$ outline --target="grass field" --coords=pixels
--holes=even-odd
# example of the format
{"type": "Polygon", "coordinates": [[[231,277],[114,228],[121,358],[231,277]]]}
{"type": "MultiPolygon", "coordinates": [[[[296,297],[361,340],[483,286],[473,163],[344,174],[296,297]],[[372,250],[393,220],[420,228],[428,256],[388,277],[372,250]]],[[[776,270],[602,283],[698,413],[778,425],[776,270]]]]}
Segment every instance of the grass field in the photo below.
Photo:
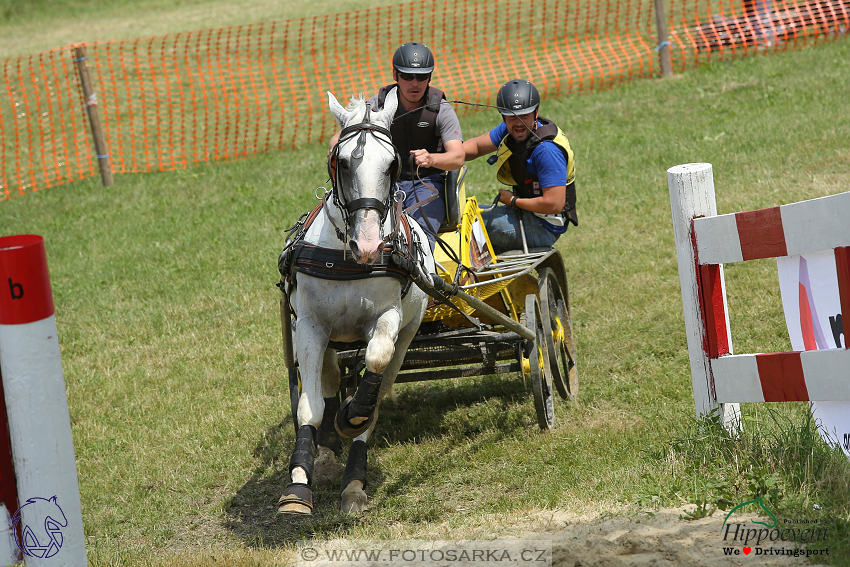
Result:
{"type": "MultiPolygon", "coordinates": [[[[764,494],[774,511],[795,518],[822,518],[834,524],[831,561],[850,565],[850,464],[818,440],[804,404],[744,405],[745,435],[735,443],[693,419],[693,406],[666,178],[667,167],[690,162],[713,163],[719,213],[761,208],[850,190],[850,42],[840,41],[805,50],[704,67],[671,80],[639,82],[602,93],[544,101],[542,112],[564,128],[576,152],[580,226],[557,242],[567,262],[579,362],[580,397],[573,403],[556,403],[557,429],[549,435],[538,432],[531,393],[518,378],[478,378],[399,386],[397,400],[385,403],[370,454],[371,512],[359,518],[335,512],[338,486],[319,487],[317,513],[310,519],[278,518],[273,511],[284,484],[293,437],[280,343],[276,262],[286,228],[313,205],[314,187],[326,184],[324,144],[237,162],[171,173],[118,176],[114,188],[104,189],[97,178],[20,197],[0,204],[1,234],[37,233],[45,236],[76,449],[90,564],[97,566],[280,565],[298,538],[482,538],[540,527],[541,512],[561,511],[583,519],[691,502],[705,507],[721,497],[737,503],[764,494]]],[[[761,261],[726,267],[735,353],[789,350],[773,262],[761,261]]],[[[471,164],[470,190],[488,201],[494,190],[494,172],[481,160],[471,164]]],[[[464,135],[471,137],[494,125],[498,117],[484,112],[463,120],[464,135]]],[[[9,26],[37,22],[7,8],[9,26]]],[[[105,18],[109,9],[68,2],[68,10],[89,7],[105,18]]]]}
{"type": "Polygon", "coordinates": [[[296,0],[271,0],[264,2],[253,0],[236,3],[222,0],[120,0],[109,2],[94,0],[27,0],[20,2],[0,0],[0,60],[10,57],[32,54],[76,43],[127,39],[272,21],[359,10],[372,5],[400,4],[402,0],[371,0],[366,4],[352,0],[338,0],[334,2],[300,2],[296,0]]]}

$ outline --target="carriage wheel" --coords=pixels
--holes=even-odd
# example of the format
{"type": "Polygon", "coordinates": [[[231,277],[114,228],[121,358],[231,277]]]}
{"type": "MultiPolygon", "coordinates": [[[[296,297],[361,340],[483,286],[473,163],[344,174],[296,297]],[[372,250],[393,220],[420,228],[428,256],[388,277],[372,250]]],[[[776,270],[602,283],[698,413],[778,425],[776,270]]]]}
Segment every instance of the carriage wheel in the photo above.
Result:
{"type": "Polygon", "coordinates": [[[542,431],[550,431],[554,425],[554,398],[548,354],[545,349],[545,333],[542,322],[539,304],[536,295],[530,294],[526,297],[525,322],[527,327],[535,331],[536,339],[531,346],[529,354],[527,371],[530,374],[538,423],[542,431]]]}
{"type": "Polygon", "coordinates": [[[298,417],[297,413],[300,397],[300,373],[298,367],[289,368],[289,389],[292,417],[295,430],[297,432],[299,426],[298,423],[298,417]]]}
{"type": "Polygon", "coordinates": [[[545,331],[545,341],[551,367],[552,379],[559,394],[564,399],[573,399],[577,396],[578,384],[575,351],[570,312],[566,295],[562,291],[559,283],[551,268],[542,268],[539,273],[539,284],[540,306],[543,317],[543,327],[545,331]]]}

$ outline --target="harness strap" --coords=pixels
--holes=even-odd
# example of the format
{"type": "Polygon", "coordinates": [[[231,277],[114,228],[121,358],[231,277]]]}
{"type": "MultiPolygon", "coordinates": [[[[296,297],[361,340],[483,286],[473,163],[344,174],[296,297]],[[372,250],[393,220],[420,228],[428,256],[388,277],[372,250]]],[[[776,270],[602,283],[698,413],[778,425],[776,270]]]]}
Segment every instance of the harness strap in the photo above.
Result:
{"type": "Polygon", "coordinates": [[[305,214],[288,230],[286,242],[285,246],[279,257],[278,264],[279,270],[283,279],[289,279],[291,273],[292,263],[294,259],[293,250],[296,244],[302,240],[311,225],[317,217],[321,209],[322,203],[316,205],[310,213],[305,214]],[[292,239],[288,237],[294,233],[296,234],[292,239]]]}
{"type": "Polygon", "coordinates": [[[330,195],[323,197],[321,204],[325,212],[326,216],[333,226],[337,237],[341,242],[345,243],[345,231],[341,230],[333,219],[330,213],[327,203],[330,195]]]}
{"type": "MultiPolygon", "coordinates": [[[[396,200],[394,205],[395,213],[395,220],[393,230],[390,235],[387,236],[384,241],[385,245],[393,245],[397,238],[402,221],[403,213],[402,208],[402,204],[400,200],[396,200]]],[[[408,238],[407,240],[409,243],[409,228],[408,226],[407,234],[408,238]]]]}
{"type": "Polygon", "coordinates": [[[344,205],[347,212],[350,214],[358,209],[367,208],[375,209],[383,220],[385,216],[387,208],[386,204],[378,199],[372,198],[359,198],[344,205]]]}
{"type": "Polygon", "coordinates": [[[408,277],[404,270],[394,266],[388,261],[391,256],[386,252],[382,252],[382,259],[377,263],[372,265],[358,264],[352,260],[347,258],[344,250],[322,248],[302,241],[296,244],[293,255],[294,257],[293,270],[324,279],[346,280],[364,278],[374,276],[393,276],[406,281],[408,277]]]}

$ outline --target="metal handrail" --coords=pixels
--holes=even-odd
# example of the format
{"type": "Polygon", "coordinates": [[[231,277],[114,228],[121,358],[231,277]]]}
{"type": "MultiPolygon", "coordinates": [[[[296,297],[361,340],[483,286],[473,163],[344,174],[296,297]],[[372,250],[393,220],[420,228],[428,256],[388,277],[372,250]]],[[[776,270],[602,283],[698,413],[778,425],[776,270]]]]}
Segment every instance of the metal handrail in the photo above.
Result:
{"type": "Polygon", "coordinates": [[[527,274],[534,269],[555,252],[554,248],[546,252],[533,253],[523,257],[518,257],[516,261],[499,262],[495,264],[487,264],[493,268],[486,270],[482,270],[475,272],[476,276],[484,276],[494,274],[504,274],[499,277],[481,282],[459,286],[459,289],[466,290],[501,282],[527,274]],[[524,263],[533,258],[534,261],[530,264],[524,263]]]}

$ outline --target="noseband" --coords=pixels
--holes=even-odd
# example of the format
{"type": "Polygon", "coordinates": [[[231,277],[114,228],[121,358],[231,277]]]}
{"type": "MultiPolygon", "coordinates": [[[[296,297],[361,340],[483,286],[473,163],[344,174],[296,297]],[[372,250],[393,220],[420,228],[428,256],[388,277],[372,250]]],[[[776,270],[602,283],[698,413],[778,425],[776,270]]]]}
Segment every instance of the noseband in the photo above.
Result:
{"type": "Polygon", "coordinates": [[[357,144],[350,156],[354,159],[362,159],[364,152],[367,134],[371,135],[380,142],[392,148],[394,158],[390,169],[391,187],[396,181],[400,171],[400,157],[397,149],[392,141],[392,136],[389,130],[369,121],[371,111],[367,102],[366,113],[362,122],[348,126],[341,131],[339,137],[328,158],[328,170],[332,185],[332,194],[334,202],[343,212],[346,233],[349,229],[349,218],[356,211],[362,209],[375,209],[379,214],[382,225],[385,220],[393,195],[390,191],[385,202],[374,198],[359,198],[349,202],[344,202],[341,186],[342,182],[339,170],[339,150],[342,143],[357,136],[357,144]],[[332,167],[334,160],[337,165],[332,167]],[[381,138],[378,133],[386,138],[381,138]]]}

